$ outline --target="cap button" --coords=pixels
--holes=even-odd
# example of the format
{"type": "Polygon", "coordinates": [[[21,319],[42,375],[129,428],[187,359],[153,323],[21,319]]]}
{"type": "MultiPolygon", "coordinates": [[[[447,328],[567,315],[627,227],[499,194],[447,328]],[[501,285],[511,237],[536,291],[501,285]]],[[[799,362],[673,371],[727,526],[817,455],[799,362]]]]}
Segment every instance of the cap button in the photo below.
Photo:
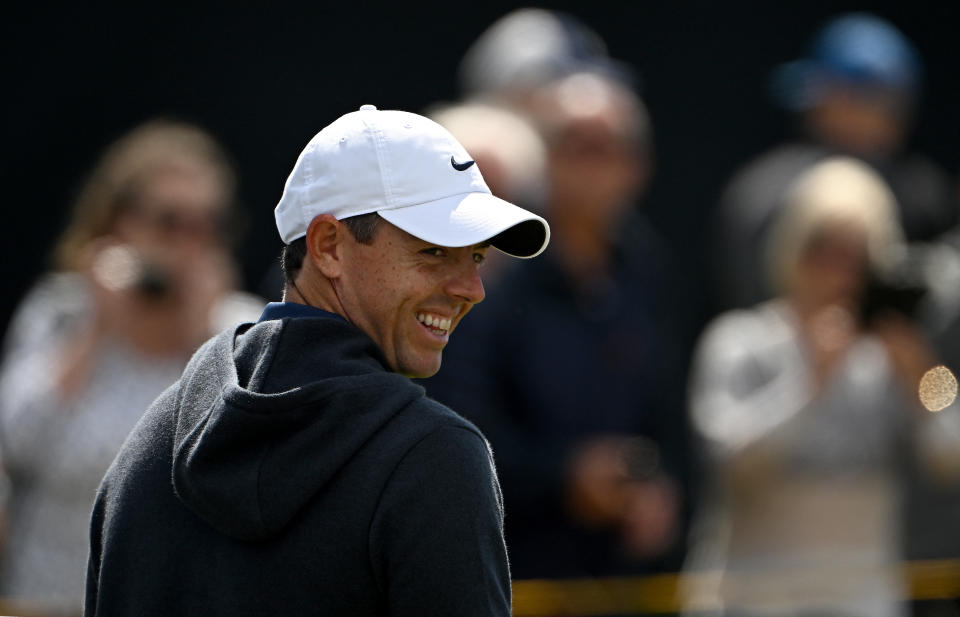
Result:
{"type": "Polygon", "coordinates": [[[361,111],[376,111],[377,109],[375,105],[369,104],[364,104],[358,109],[361,111]]]}

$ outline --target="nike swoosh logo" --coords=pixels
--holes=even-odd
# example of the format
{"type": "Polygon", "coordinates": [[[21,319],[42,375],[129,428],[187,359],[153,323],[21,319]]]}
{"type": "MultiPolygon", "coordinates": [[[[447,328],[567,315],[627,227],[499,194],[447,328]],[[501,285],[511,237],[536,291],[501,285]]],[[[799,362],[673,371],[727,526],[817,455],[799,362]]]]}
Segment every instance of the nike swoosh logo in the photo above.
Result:
{"type": "Polygon", "coordinates": [[[473,160],[469,160],[465,162],[459,163],[455,160],[454,156],[451,156],[450,162],[453,168],[459,171],[464,171],[471,167],[476,162],[473,160]]]}

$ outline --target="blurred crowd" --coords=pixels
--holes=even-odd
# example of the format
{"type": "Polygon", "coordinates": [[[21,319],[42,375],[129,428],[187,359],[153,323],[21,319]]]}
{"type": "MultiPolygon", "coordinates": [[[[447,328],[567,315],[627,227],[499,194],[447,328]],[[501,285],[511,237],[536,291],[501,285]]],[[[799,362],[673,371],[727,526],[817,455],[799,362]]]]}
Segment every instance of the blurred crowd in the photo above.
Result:
{"type": "MultiPolygon", "coordinates": [[[[479,426],[491,443],[505,497],[507,545],[514,579],[559,579],[682,573],[680,611],[690,615],[921,617],[960,615],[951,602],[912,603],[902,563],[960,557],[960,410],[955,373],[960,367],[960,203],[957,180],[930,159],[906,148],[922,85],[922,61],[912,43],[890,23],[867,13],[839,15],[814,33],[801,59],[771,69],[771,99],[796,120],[796,133],[742,166],[718,196],[708,247],[670,247],[646,215],[644,199],[656,171],[655,124],[642,99],[636,69],[609,56],[601,36],[569,14],[520,8],[491,25],[472,45],[460,65],[463,100],[440,102],[425,111],[463,142],[495,195],[536,211],[550,220],[553,241],[547,253],[528,263],[489,258],[483,277],[488,296],[459,327],[426,391],[479,426]],[[709,294],[689,288],[698,275],[677,268],[674,250],[702,250],[711,266],[709,294]],[[705,325],[693,297],[709,296],[714,317],[705,325]]],[[[190,354],[207,336],[231,324],[257,318],[265,301],[280,299],[268,283],[262,298],[241,291],[233,263],[236,179],[225,152],[203,128],[157,119],[134,129],[107,149],[92,170],[46,273],[23,300],[7,331],[0,372],[0,457],[4,474],[0,597],[23,601],[52,615],[78,614],[83,593],[88,518],[96,487],[124,438],[153,398],[178,377],[190,354]]]]}

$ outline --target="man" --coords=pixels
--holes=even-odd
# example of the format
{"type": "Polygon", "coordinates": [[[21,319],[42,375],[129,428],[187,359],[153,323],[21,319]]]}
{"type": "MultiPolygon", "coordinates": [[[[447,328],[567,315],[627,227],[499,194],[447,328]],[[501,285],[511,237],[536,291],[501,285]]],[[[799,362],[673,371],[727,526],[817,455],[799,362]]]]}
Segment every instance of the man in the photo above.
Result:
{"type": "Polygon", "coordinates": [[[544,219],[492,196],[470,156],[447,131],[423,116],[365,106],[322,129],[300,154],[276,210],[277,227],[285,244],[286,302],[269,305],[259,322],[224,332],[201,347],[180,379],[146,413],[104,478],[93,514],[86,615],[509,615],[509,575],[502,535],[502,508],[499,487],[485,440],[474,426],[426,396],[406,377],[431,375],[439,369],[443,348],[462,317],[485,296],[477,269],[489,245],[519,257],[532,257],[545,249],[550,231],[544,219]]]}
{"type": "Polygon", "coordinates": [[[505,497],[512,573],[518,578],[588,577],[650,573],[679,566],[684,468],[681,352],[683,303],[674,289],[675,269],[653,230],[636,207],[652,170],[651,129],[645,107],[630,88],[595,73],[576,73],[545,85],[531,97],[531,111],[545,137],[548,164],[544,212],[550,212],[553,234],[551,252],[527,267],[510,269],[498,282],[499,293],[474,314],[465,328],[482,336],[461,337],[448,348],[443,369],[425,384],[430,395],[456,408],[485,431],[496,452],[505,497]]]}

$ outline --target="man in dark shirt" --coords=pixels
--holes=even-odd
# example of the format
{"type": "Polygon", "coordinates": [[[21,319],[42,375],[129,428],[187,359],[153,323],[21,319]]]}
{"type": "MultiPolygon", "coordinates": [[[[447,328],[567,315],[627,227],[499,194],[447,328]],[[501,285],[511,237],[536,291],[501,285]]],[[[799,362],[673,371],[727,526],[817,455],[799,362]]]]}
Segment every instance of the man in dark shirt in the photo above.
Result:
{"type": "Polygon", "coordinates": [[[443,370],[424,383],[431,396],[459,410],[485,432],[495,450],[505,497],[512,571],[517,578],[590,577],[658,572],[680,566],[685,468],[682,354],[685,305],[676,289],[680,275],[653,228],[634,207],[651,171],[653,154],[646,108],[630,89],[601,75],[581,72],[552,82],[531,96],[531,110],[546,138],[548,166],[545,211],[550,213],[553,232],[551,252],[527,267],[513,267],[498,281],[497,292],[465,326],[478,335],[458,338],[447,351],[443,370]]]}
{"type": "Polygon", "coordinates": [[[473,425],[430,398],[407,378],[429,376],[439,369],[442,351],[461,318],[485,295],[477,269],[490,245],[517,257],[533,257],[546,247],[550,231],[544,219],[492,196],[468,153],[442,128],[422,116],[365,106],[325,127],[305,148],[287,182],[275,216],[284,243],[285,303],[270,304],[257,324],[245,324],[212,338],[197,352],[181,378],[155,402],[132,433],[102,483],[93,514],[86,615],[510,615],[510,582],[502,531],[502,499],[487,442],[473,425]]]}

